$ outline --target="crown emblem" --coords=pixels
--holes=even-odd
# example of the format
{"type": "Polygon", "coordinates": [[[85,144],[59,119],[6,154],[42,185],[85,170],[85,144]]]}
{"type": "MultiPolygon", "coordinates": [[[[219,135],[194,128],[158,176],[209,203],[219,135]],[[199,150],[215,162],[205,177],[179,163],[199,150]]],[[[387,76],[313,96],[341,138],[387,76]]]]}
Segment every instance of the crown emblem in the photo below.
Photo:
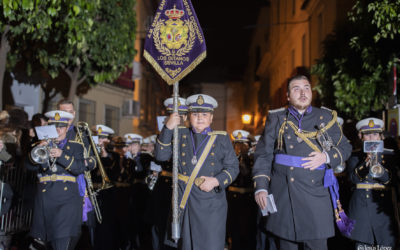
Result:
{"type": "Polygon", "coordinates": [[[128,139],[131,140],[132,140],[132,138],[129,134],[128,139]]]}
{"type": "Polygon", "coordinates": [[[204,100],[202,96],[203,95],[199,95],[196,101],[197,104],[199,105],[203,105],[204,104],[204,100]]]}
{"type": "Polygon", "coordinates": [[[55,120],[58,121],[62,118],[61,117],[59,113],[57,112],[54,117],[55,120]]]}
{"type": "Polygon", "coordinates": [[[375,126],[375,125],[373,120],[370,120],[368,124],[369,127],[372,128],[375,126]]]}
{"type": "Polygon", "coordinates": [[[178,101],[178,107],[182,105],[181,104],[179,100],[178,101]]]}
{"type": "Polygon", "coordinates": [[[165,15],[171,19],[175,20],[181,18],[184,14],[185,12],[182,10],[180,10],[176,9],[176,5],[174,5],[174,8],[169,10],[167,10],[165,11],[165,15]]]}
{"type": "Polygon", "coordinates": [[[100,126],[97,131],[99,135],[100,134],[102,133],[102,128],[100,126]]]}
{"type": "Polygon", "coordinates": [[[237,136],[238,139],[241,139],[243,136],[241,132],[239,132],[237,136]]]}

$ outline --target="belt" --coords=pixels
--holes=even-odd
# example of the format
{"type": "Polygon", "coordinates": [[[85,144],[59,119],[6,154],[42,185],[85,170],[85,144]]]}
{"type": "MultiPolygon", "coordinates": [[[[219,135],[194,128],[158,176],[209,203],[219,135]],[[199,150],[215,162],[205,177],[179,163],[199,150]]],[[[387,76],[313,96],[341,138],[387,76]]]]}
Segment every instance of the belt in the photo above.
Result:
{"type": "Polygon", "coordinates": [[[65,181],[72,182],[76,182],[76,177],[67,175],[60,175],[52,174],[54,175],[49,175],[38,178],[40,183],[49,182],[62,181],[67,182],[65,181]]]}
{"type": "MultiPolygon", "coordinates": [[[[181,181],[185,182],[187,185],[188,179],[189,181],[189,176],[184,175],[179,173],[178,175],[178,179],[181,181]]],[[[173,176],[172,172],[166,171],[163,170],[160,174],[162,176],[168,177],[172,177],[173,176]]],[[[195,184],[196,186],[200,186],[204,181],[204,179],[199,177],[198,176],[195,180],[195,184]]]]}
{"type": "Polygon", "coordinates": [[[390,189],[384,185],[377,183],[372,184],[366,183],[358,183],[360,184],[356,184],[356,188],[359,189],[372,189],[381,190],[390,189]]]}
{"type": "Polygon", "coordinates": [[[249,193],[253,192],[253,189],[251,188],[243,188],[239,187],[229,186],[228,189],[228,191],[234,192],[242,194],[249,193]]]}

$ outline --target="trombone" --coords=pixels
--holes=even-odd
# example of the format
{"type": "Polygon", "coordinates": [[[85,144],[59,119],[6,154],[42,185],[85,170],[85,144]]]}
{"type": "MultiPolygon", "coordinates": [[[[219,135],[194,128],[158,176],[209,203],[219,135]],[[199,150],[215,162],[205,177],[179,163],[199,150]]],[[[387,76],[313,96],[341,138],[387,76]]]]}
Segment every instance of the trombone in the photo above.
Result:
{"type": "MultiPolygon", "coordinates": [[[[99,156],[96,145],[93,140],[92,138],[92,134],[89,128],[89,125],[85,122],[80,121],[80,122],[77,123],[78,132],[81,129],[87,133],[90,143],[93,149],[94,154],[98,163],[99,168],[101,176],[102,176],[102,186],[97,190],[101,190],[109,188],[113,186],[109,178],[106,173],[104,168],[101,162],[100,156],[99,156]]],[[[83,139],[81,134],[80,134],[82,142],[83,142],[83,139]]]]}

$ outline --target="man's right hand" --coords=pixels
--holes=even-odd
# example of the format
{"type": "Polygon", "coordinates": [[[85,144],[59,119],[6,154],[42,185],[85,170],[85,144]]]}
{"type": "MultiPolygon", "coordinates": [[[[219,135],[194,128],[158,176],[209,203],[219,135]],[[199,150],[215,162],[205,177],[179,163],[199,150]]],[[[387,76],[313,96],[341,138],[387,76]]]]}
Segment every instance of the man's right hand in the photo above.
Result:
{"type": "Polygon", "coordinates": [[[258,192],[255,196],[255,200],[258,205],[262,210],[266,208],[267,204],[267,198],[268,192],[264,191],[262,191],[258,192]]]}
{"type": "Polygon", "coordinates": [[[168,129],[172,130],[179,125],[181,120],[180,121],[180,117],[178,113],[172,113],[169,117],[167,123],[165,124],[168,129]]]}

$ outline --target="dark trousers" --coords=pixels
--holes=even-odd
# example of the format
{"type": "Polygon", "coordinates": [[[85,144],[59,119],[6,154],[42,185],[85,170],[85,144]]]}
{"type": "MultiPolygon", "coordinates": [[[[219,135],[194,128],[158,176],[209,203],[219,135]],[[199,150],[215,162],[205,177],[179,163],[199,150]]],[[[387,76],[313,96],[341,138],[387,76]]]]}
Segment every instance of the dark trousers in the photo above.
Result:
{"type": "Polygon", "coordinates": [[[298,250],[299,248],[299,246],[303,245],[304,246],[304,250],[328,250],[327,243],[327,239],[310,240],[301,242],[295,242],[283,239],[279,239],[280,247],[279,249],[284,250],[298,250]]]}
{"type": "Polygon", "coordinates": [[[54,250],[74,250],[77,243],[78,243],[79,237],[66,237],[64,238],[56,239],[50,242],[53,249],[54,250]]]}

